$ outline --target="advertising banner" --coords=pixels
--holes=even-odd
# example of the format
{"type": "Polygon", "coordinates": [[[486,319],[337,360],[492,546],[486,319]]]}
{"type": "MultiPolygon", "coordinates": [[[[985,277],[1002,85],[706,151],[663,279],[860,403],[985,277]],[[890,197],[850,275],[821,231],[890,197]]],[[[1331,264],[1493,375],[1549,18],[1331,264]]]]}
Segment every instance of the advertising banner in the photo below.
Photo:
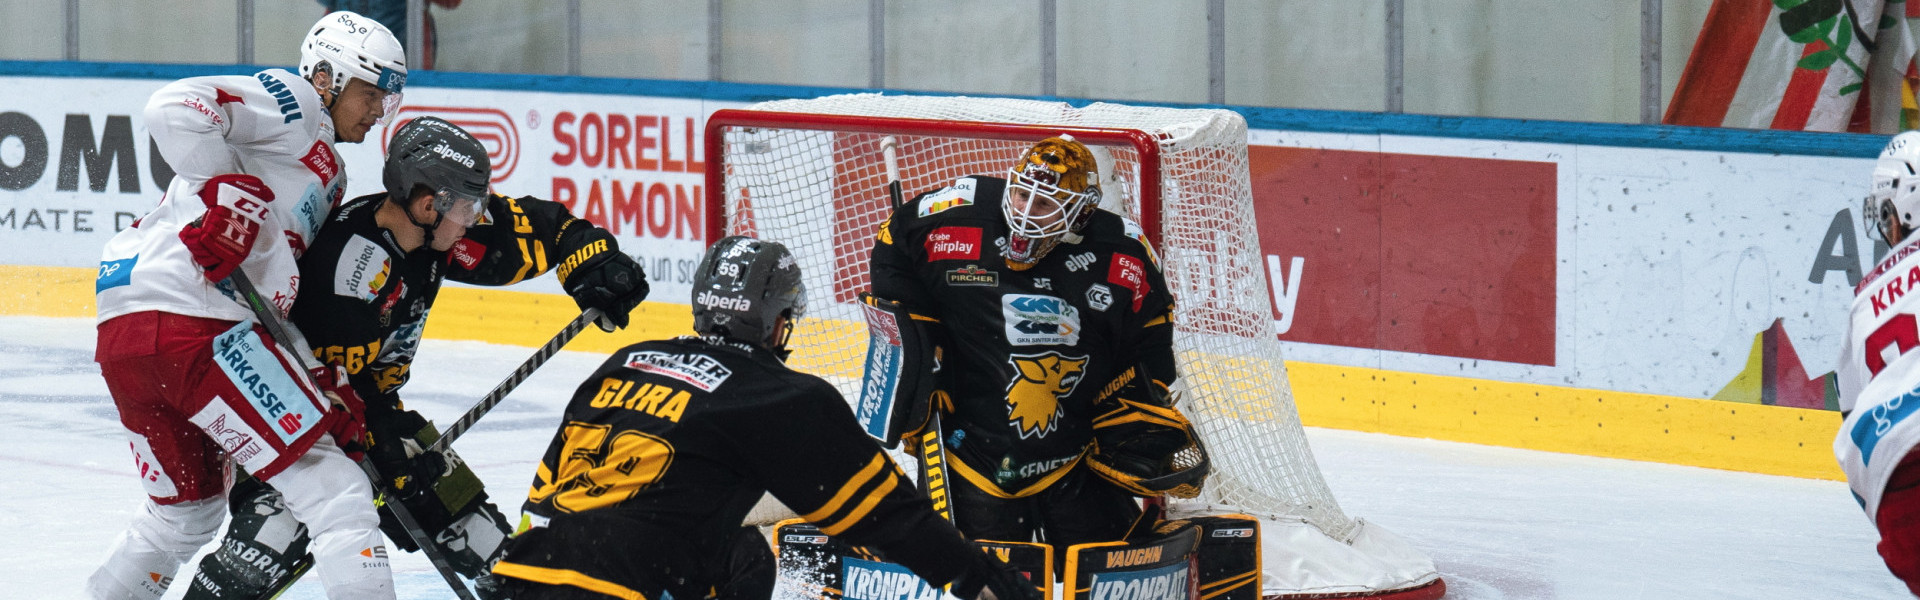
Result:
{"type": "MultiPolygon", "coordinates": [[[[380,172],[386,139],[405,121],[429,114],[450,120],[475,134],[487,146],[494,169],[493,190],[498,194],[555,200],[613,233],[624,251],[645,265],[656,298],[685,298],[692,270],[703,250],[704,115],[735,104],[694,99],[416,87],[407,89],[402,106],[362,144],[339,144],[338,153],[348,169],[348,198],[382,191],[380,172]]],[[[105,241],[157,204],[173,172],[155,149],[141,116],[148,97],[167,81],[154,79],[9,77],[7,89],[37,91],[0,100],[0,233],[7,241],[0,264],[93,268],[105,241]]],[[[558,281],[540,277],[517,289],[560,293],[558,281]]]]}

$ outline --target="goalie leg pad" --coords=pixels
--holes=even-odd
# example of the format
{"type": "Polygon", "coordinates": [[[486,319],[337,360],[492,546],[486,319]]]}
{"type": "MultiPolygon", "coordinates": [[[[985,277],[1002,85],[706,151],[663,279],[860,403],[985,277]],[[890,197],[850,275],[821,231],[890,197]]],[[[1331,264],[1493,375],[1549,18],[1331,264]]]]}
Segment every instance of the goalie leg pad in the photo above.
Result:
{"type": "Polygon", "coordinates": [[[1068,547],[1064,600],[1085,600],[1109,598],[1161,599],[1187,599],[1200,597],[1193,582],[1193,560],[1199,548],[1201,527],[1183,520],[1163,522],[1150,534],[1133,540],[1079,544],[1068,547]]]}
{"type": "MultiPolygon", "coordinates": [[[[939,590],[921,580],[904,567],[887,561],[873,551],[822,534],[817,527],[798,519],[790,519],[776,524],[774,539],[779,542],[778,572],[784,585],[790,587],[777,596],[847,600],[890,600],[941,597],[939,590]]],[[[981,540],[970,540],[975,548],[995,555],[1031,581],[1042,598],[1052,598],[1054,547],[1042,543],[981,540]]]]}
{"type": "Polygon", "coordinates": [[[228,497],[232,518],[225,536],[216,550],[203,557],[185,598],[190,600],[249,599],[269,597],[289,585],[314,563],[306,550],[311,540],[306,526],[293,517],[280,493],[257,479],[246,476],[235,483],[228,497]]]}
{"type": "Polygon", "coordinates": [[[1232,514],[1189,518],[1201,531],[1200,545],[1197,552],[1200,595],[1211,600],[1258,600],[1262,599],[1259,529],[1259,520],[1248,515],[1232,514]]]}
{"type": "Polygon", "coordinates": [[[905,433],[922,428],[930,414],[929,398],[937,387],[937,374],[939,370],[939,345],[934,331],[923,320],[916,320],[907,308],[897,302],[861,293],[862,309],[868,324],[870,340],[859,398],[854,412],[863,429],[887,448],[894,448],[905,433]]]}

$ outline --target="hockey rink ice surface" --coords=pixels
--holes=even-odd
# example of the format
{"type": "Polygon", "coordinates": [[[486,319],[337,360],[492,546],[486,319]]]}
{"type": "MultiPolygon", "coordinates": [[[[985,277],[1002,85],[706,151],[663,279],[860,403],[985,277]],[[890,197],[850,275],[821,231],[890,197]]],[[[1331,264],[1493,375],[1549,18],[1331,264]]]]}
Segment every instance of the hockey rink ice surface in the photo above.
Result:
{"type": "MultiPolygon", "coordinates": [[[[1447,581],[1450,599],[1842,599],[1910,597],[1879,561],[1875,534],[1842,483],[1510,449],[1325,429],[1307,430],[1319,466],[1345,511],[1390,529],[1430,555],[1447,581]]],[[[0,316],[0,491],[1,598],[81,598],[81,584],[128,521],[142,494],[117,416],[92,358],[93,320],[0,316]]],[[[514,519],[540,456],[547,446],[567,397],[603,356],[562,351],[455,445],[488,485],[489,494],[514,519]]],[[[428,340],[405,394],[409,407],[442,424],[452,421],[532,352],[530,348],[428,340]]],[[[393,560],[399,598],[454,598],[422,554],[397,553],[393,560]]],[[[310,575],[284,597],[292,600],[324,598],[317,580],[310,575]]],[[[166,597],[179,599],[186,586],[180,582],[166,597]]]]}

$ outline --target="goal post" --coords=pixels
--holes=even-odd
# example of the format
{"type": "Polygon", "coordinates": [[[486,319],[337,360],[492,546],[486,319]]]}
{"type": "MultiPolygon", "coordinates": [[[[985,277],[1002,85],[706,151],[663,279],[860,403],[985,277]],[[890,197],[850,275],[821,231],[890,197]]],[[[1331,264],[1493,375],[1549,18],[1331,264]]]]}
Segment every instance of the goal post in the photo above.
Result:
{"type": "MultiPolygon", "coordinates": [[[[866,262],[880,224],[892,213],[886,153],[893,153],[906,199],[972,174],[1004,177],[1023,151],[1039,140],[1065,133],[1088,145],[1099,159],[1104,208],[1140,222],[1159,259],[1175,301],[1175,347],[1181,408],[1194,423],[1211,455],[1213,468],[1201,498],[1172,505],[1171,515],[1246,513],[1262,520],[1263,592],[1270,597],[1352,597],[1433,598],[1445,591],[1431,560],[1392,533],[1344,514],[1321,476],[1298,418],[1273,322],[1253,206],[1244,118],[1231,111],[1097,103],[1086,106],[1018,99],[853,94],[812,99],[775,101],[712,113],[706,127],[706,229],[709,242],[731,234],[750,234],[788,244],[800,262],[808,291],[808,314],[795,325],[788,365],[825,378],[854,399],[866,350],[866,330],[857,308],[857,294],[869,287],[866,262]]],[[[764,505],[749,519],[769,522],[792,513],[764,505]]]]}

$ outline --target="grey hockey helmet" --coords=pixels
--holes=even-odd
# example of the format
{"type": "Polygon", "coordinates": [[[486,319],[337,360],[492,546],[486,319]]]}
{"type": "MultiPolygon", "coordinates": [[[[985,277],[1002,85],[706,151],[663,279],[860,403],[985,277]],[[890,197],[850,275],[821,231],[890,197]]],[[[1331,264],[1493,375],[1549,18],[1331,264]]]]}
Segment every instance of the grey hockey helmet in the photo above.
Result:
{"type": "Polygon", "coordinates": [[[361,79],[386,92],[386,114],[394,114],[407,77],[405,51],[393,33],[375,20],[350,11],[336,11],[325,15],[310,29],[301,47],[300,75],[310,80],[323,69],[331,74],[332,80],[326,91],[337,96],[347,86],[349,79],[361,79]]]}
{"type": "MultiPolygon", "coordinates": [[[[439,118],[428,116],[410,120],[398,130],[389,144],[387,158],[383,172],[383,182],[390,199],[404,204],[411,199],[413,190],[422,185],[434,192],[433,207],[443,219],[449,217],[463,219],[470,225],[485,214],[491,170],[486,148],[466,130],[439,118]]],[[[436,224],[415,223],[431,230],[436,224]]]]}
{"type": "Polygon", "coordinates": [[[692,285],[692,307],[695,331],[702,335],[722,337],[739,342],[771,349],[784,356],[787,332],[775,332],[775,324],[783,314],[788,317],[787,329],[806,310],[805,288],[799,267],[792,253],[781,243],[742,236],[731,236],[718,241],[709,249],[695,273],[692,285]]]}
{"type": "Polygon", "coordinates": [[[1863,204],[1862,216],[1867,233],[1891,245],[1898,245],[1903,240],[1895,238],[1887,220],[1891,218],[1897,219],[1901,229],[1910,233],[1920,228],[1920,131],[1907,131],[1894,136],[1880,154],[1872,173],[1872,187],[1863,204]]]}

